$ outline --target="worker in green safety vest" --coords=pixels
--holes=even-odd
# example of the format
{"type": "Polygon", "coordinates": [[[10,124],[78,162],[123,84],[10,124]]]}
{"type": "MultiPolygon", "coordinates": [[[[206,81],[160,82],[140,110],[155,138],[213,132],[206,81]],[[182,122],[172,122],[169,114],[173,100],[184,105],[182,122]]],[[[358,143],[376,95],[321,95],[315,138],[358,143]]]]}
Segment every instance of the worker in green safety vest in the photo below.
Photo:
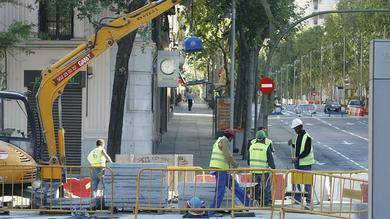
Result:
{"type": "MultiPolygon", "coordinates": [[[[232,184],[232,175],[227,171],[230,169],[239,167],[229,150],[229,146],[230,142],[235,136],[235,129],[225,129],[223,136],[217,139],[212,148],[212,152],[209,167],[213,169],[221,169],[210,173],[215,176],[216,180],[216,186],[214,196],[210,205],[210,208],[220,208],[225,194],[226,186],[231,190],[232,184]]],[[[246,206],[253,206],[253,199],[250,198],[236,180],[234,180],[235,186],[235,196],[246,206]]],[[[210,216],[215,216],[215,211],[211,211],[207,214],[210,216]]]]}
{"type": "MultiPolygon", "coordinates": [[[[252,139],[252,143],[249,149],[249,159],[250,167],[259,169],[259,168],[263,169],[270,168],[275,169],[275,165],[272,152],[270,147],[266,143],[266,133],[262,130],[256,132],[256,137],[254,142],[252,139]]],[[[251,171],[254,175],[255,181],[257,184],[255,187],[255,198],[261,206],[267,206],[271,205],[272,200],[271,191],[271,180],[270,173],[266,171],[258,170],[251,171]]]]}
{"type": "MultiPolygon", "coordinates": [[[[291,128],[296,132],[297,136],[295,143],[294,144],[291,138],[288,142],[288,144],[295,148],[295,154],[292,160],[294,164],[295,169],[306,171],[312,171],[312,165],[315,164],[314,151],[312,145],[312,139],[310,135],[303,129],[303,121],[297,118],[292,121],[291,128]]],[[[307,194],[306,197],[306,207],[309,207],[311,203],[311,185],[305,185],[305,190],[307,194]]],[[[295,201],[301,204],[302,200],[301,186],[297,185],[299,193],[296,193],[294,196],[295,201]]]]}
{"type": "MultiPolygon", "coordinates": [[[[264,131],[266,135],[265,142],[265,143],[269,148],[270,146],[270,148],[273,154],[275,152],[273,147],[273,143],[271,139],[268,138],[268,133],[267,129],[266,129],[263,127],[259,127],[257,131],[264,131]]],[[[248,144],[249,146],[253,144],[253,143],[257,141],[257,139],[255,138],[249,141],[251,142],[248,144]]],[[[249,159],[248,160],[249,162],[249,159]]]]}
{"type": "Polygon", "coordinates": [[[101,180],[104,170],[107,161],[112,163],[112,161],[110,157],[107,153],[104,147],[105,147],[105,143],[103,139],[98,139],[96,142],[96,148],[93,149],[88,155],[87,159],[90,164],[91,168],[91,180],[92,178],[91,186],[91,190],[93,193],[93,197],[96,197],[97,189],[98,189],[98,185],[101,180]]]}

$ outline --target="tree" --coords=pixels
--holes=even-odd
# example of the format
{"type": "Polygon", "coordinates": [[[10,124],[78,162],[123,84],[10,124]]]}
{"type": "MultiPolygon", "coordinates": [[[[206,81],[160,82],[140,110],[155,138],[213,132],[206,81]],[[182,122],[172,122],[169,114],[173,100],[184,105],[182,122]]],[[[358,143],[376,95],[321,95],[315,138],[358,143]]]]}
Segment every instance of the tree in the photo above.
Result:
{"type": "MultiPolygon", "coordinates": [[[[270,21],[271,20],[275,29],[284,26],[292,16],[295,16],[295,6],[293,0],[264,1],[250,0],[237,0],[237,33],[230,33],[231,27],[231,0],[216,1],[208,0],[194,1],[195,19],[196,25],[194,26],[195,34],[203,39],[205,43],[205,51],[198,56],[210,57],[221,53],[224,58],[224,66],[227,77],[229,71],[228,67],[229,55],[228,51],[231,41],[228,33],[233,34],[237,34],[237,41],[233,42],[237,49],[237,60],[230,60],[238,63],[236,73],[236,82],[234,126],[237,128],[244,128],[243,155],[245,158],[247,142],[251,128],[252,114],[252,105],[254,90],[255,78],[258,67],[258,58],[259,52],[263,45],[264,40],[269,37],[270,21]]],[[[187,12],[188,17],[187,20],[190,20],[190,16],[187,12]]]]}
{"type": "MultiPolygon", "coordinates": [[[[316,26],[309,28],[303,28],[291,34],[286,41],[282,42],[273,60],[272,68],[277,69],[291,65],[295,60],[299,60],[304,56],[302,70],[304,79],[309,78],[311,72],[312,85],[303,84],[303,94],[309,94],[312,89],[319,91],[329,98],[334,98],[333,94],[333,90],[336,85],[347,87],[351,92],[347,98],[357,98],[353,96],[359,95],[362,99],[364,95],[364,90],[368,91],[368,75],[369,43],[372,39],[379,38],[385,38],[389,32],[387,26],[390,20],[390,15],[387,13],[356,13],[352,14],[335,14],[327,15],[324,26],[316,26]],[[287,53],[284,49],[287,44],[291,44],[292,52],[287,53]],[[311,53],[311,66],[308,58],[311,53]]],[[[338,9],[343,9],[386,8],[390,6],[388,2],[378,0],[358,1],[349,0],[345,1],[340,1],[337,6],[338,9]]],[[[288,78],[293,78],[290,70],[288,78]]],[[[321,94],[320,100],[323,99],[321,94]]]]}
{"type": "MultiPolygon", "coordinates": [[[[190,54],[188,59],[198,59],[205,63],[209,62],[216,56],[222,53],[223,65],[226,75],[226,88],[229,90],[230,79],[229,74],[230,70],[228,69],[230,57],[229,54],[229,38],[231,21],[229,16],[229,6],[226,1],[201,0],[192,1],[192,6],[187,8],[181,15],[181,19],[183,19],[185,25],[182,28],[190,34],[199,37],[204,42],[204,50],[198,53],[190,54]]],[[[207,67],[207,64],[203,65],[207,67]]]]}
{"type": "MultiPolygon", "coordinates": [[[[291,18],[295,16],[295,6],[294,1],[290,0],[267,1],[267,0],[260,1],[252,0],[248,1],[240,0],[237,4],[238,9],[237,12],[238,56],[238,68],[236,108],[237,109],[236,120],[237,124],[244,128],[244,134],[242,152],[243,157],[245,159],[248,140],[251,132],[252,122],[252,110],[254,83],[255,76],[258,68],[258,58],[260,50],[263,46],[263,43],[266,38],[272,36],[272,32],[278,30],[278,28],[285,26],[291,18]]],[[[260,122],[262,126],[267,127],[266,116],[269,114],[262,103],[260,122]]],[[[263,96],[263,99],[267,97],[263,96]]]]}
{"type": "MultiPolygon", "coordinates": [[[[17,44],[26,39],[30,36],[33,25],[21,21],[17,21],[11,24],[10,24],[6,31],[0,33],[0,90],[7,89],[7,59],[8,55],[11,54],[15,50],[22,50],[29,54],[32,51],[21,48],[17,44]]],[[[19,2],[15,0],[0,0],[0,8],[4,6],[6,3],[15,4],[19,4],[19,2]]]]}
{"type": "MultiPolygon", "coordinates": [[[[128,65],[132,50],[134,41],[138,30],[135,30],[124,37],[117,42],[118,48],[116,58],[114,82],[113,83],[112,97],[108,137],[108,154],[115,159],[115,154],[120,154],[122,136],[123,118],[128,77],[129,66],[128,65]]],[[[59,4],[65,4],[65,6],[75,8],[79,11],[78,18],[86,18],[91,22],[98,25],[95,20],[95,16],[108,8],[112,13],[117,14],[128,13],[137,9],[145,5],[146,0],[134,0],[130,2],[121,0],[106,0],[86,1],[70,0],[68,1],[63,1],[59,4]]]]}

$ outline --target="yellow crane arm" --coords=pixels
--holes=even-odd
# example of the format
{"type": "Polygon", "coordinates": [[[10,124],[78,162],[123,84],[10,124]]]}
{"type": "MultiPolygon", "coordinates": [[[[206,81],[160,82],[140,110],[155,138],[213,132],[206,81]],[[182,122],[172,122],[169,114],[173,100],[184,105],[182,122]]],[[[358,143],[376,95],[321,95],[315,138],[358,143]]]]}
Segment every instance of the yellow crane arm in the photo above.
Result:
{"type": "Polygon", "coordinates": [[[100,28],[95,35],[91,36],[87,43],[79,45],[78,47],[48,68],[44,69],[41,74],[42,78],[36,97],[39,115],[42,129],[48,149],[51,164],[59,164],[63,163],[58,159],[65,159],[65,154],[64,132],[63,128],[58,129],[59,151],[57,155],[55,134],[52,110],[54,102],[62,93],[69,80],[77,74],[81,68],[89,63],[113,45],[117,41],[131,32],[144,25],[150,21],[181,2],[181,0],[159,0],[148,4],[134,11],[113,20],[100,28]]]}

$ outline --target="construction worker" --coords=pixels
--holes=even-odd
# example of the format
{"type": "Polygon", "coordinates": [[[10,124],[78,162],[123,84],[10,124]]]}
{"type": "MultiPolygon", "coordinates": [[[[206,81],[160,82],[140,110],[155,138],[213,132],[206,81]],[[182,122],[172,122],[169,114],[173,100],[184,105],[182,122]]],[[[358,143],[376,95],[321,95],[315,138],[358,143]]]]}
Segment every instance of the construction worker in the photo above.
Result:
{"type": "MultiPolygon", "coordinates": [[[[261,131],[256,132],[256,139],[251,145],[249,149],[249,160],[251,168],[263,168],[261,169],[270,168],[275,169],[275,166],[272,152],[270,146],[266,144],[266,134],[263,130],[259,130],[261,131]]],[[[271,180],[270,173],[258,170],[250,171],[254,174],[257,184],[255,187],[255,199],[259,201],[260,205],[267,206],[271,205],[272,200],[271,191],[271,180]]]]}
{"type": "MultiPolygon", "coordinates": [[[[296,132],[297,136],[295,143],[293,143],[292,139],[288,140],[288,144],[295,148],[295,155],[292,159],[295,169],[307,171],[311,171],[313,163],[315,165],[314,154],[312,144],[312,139],[308,133],[303,129],[303,122],[297,118],[292,121],[291,128],[296,132]]],[[[307,184],[305,187],[305,192],[307,193],[306,202],[306,206],[309,207],[311,203],[311,185],[307,184]]],[[[294,199],[298,204],[302,204],[301,186],[297,185],[299,193],[294,194],[294,199]]]]}
{"type": "Polygon", "coordinates": [[[105,143],[103,139],[98,139],[96,142],[96,148],[92,150],[89,154],[87,158],[92,168],[92,186],[91,190],[93,193],[93,197],[96,197],[98,185],[103,174],[105,166],[106,166],[106,161],[112,163],[112,161],[110,157],[107,153],[104,147],[105,143]]]}
{"type": "MultiPolygon", "coordinates": [[[[218,138],[213,147],[210,162],[210,168],[215,169],[222,169],[227,170],[231,168],[237,168],[238,166],[232,155],[229,150],[229,145],[231,140],[235,137],[235,133],[234,129],[226,129],[224,132],[223,137],[218,138]]],[[[226,186],[231,190],[232,182],[231,174],[226,171],[215,171],[210,174],[215,175],[216,181],[216,186],[213,200],[211,204],[210,203],[210,208],[218,208],[221,206],[225,193],[226,186]]],[[[235,195],[245,206],[249,206],[253,204],[253,200],[250,199],[245,192],[240,186],[235,179],[235,195]]],[[[208,212],[209,216],[216,216],[214,211],[208,212]]]]}
{"type": "MultiPolygon", "coordinates": [[[[265,143],[269,148],[270,146],[271,151],[274,152],[273,144],[272,140],[268,138],[268,136],[267,129],[266,129],[263,127],[259,127],[257,131],[264,131],[266,135],[265,143]]],[[[251,145],[257,141],[257,139],[255,138],[251,140],[249,144],[250,145],[251,145]]],[[[248,160],[249,162],[249,159],[248,160]]]]}

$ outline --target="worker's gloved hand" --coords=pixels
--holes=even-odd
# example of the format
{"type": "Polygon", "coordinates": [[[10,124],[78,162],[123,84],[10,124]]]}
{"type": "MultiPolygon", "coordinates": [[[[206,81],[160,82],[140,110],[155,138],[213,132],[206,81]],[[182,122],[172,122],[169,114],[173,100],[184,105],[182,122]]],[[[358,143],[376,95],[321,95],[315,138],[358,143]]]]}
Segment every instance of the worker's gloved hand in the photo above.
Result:
{"type": "Polygon", "coordinates": [[[292,139],[289,139],[288,141],[288,145],[292,145],[293,144],[292,139]]]}

